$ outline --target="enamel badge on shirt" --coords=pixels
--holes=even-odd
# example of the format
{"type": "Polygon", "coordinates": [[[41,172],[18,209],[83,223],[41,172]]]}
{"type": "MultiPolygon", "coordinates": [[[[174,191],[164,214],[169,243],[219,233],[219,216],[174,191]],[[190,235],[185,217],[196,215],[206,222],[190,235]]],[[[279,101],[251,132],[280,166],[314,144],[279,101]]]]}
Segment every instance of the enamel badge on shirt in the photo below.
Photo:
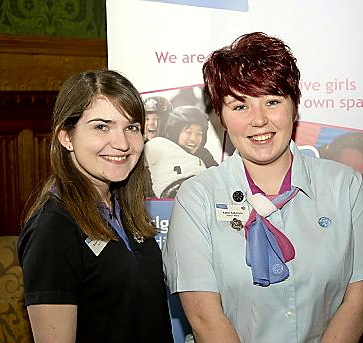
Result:
{"type": "Polygon", "coordinates": [[[246,223],[249,217],[249,212],[247,206],[242,205],[238,205],[216,204],[216,215],[217,221],[228,221],[228,222],[235,218],[240,220],[244,223],[246,223]]]}
{"type": "Polygon", "coordinates": [[[85,241],[86,243],[95,255],[98,256],[102,251],[106,245],[107,245],[108,241],[94,240],[89,239],[91,238],[87,238],[85,241]]]}

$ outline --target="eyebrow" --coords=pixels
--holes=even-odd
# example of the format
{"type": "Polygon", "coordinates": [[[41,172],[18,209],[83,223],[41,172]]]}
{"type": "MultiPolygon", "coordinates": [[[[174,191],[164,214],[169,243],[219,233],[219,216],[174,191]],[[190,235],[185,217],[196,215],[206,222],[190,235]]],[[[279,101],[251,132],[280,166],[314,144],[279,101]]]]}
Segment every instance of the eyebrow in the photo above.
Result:
{"type": "Polygon", "coordinates": [[[231,104],[235,102],[244,101],[248,98],[246,97],[248,96],[242,95],[237,98],[231,95],[228,95],[227,98],[229,98],[229,101],[225,101],[226,106],[227,105],[231,104]]]}
{"type": "Polygon", "coordinates": [[[99,118],[95,118],[94,119],[90,119],[90,120],[86,122],[88,123],[94,122],[96,121],[100,121],[106,123],[112,123],[113,121],[111,120],[99,118]]]}

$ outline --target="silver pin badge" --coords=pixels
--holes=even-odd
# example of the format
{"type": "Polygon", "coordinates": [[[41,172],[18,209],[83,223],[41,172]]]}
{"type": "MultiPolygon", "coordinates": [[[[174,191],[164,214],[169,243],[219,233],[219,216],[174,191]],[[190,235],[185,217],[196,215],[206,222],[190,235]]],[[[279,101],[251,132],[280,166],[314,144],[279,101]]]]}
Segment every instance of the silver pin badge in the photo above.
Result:
{"type": "Polygon", "coordinates": [[[324,217],[320,217],[318,221],[319,225],[324,228],[325,228],[331,225],[331,221],[332,222],[330,218],[326,217],[322,216],[324,217]]]}

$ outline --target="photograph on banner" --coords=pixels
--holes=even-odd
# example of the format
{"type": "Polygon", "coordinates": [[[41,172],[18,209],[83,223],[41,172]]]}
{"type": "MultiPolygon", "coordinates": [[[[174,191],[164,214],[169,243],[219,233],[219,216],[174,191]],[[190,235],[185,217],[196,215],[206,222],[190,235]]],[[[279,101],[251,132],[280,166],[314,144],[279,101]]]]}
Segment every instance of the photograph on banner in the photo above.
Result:
{"type": "MultiPolygon", "coordinates": [[[[279,37],[286,41],[295,53],[301,74],[300,87],[302,94],[299,109],[299,119],[293,137],[301,152],[320,158],[325,158],[348,164],[362,172],[363,103],[362,92],[362,51],[356,47],[361,45],[363,36],[359,34],[361,25],[360,13],[363,9],[363,3],[352,0],[345,1],[317,0],[295,1],[282,0],[277,11],[275,2],[267,0],[252,1],[138,0],[107,0],[107,25],[108,67],[124,72],[133,82],[142,95],[145,105],[147,117],[145,127],[145,152],[151,171],[150,177],[153,183],[147,202],[154,223],[158,230],[157,241],[160,247],[164,245],[169,227],[169,220],[174,200],[175,193],[183,180],[208,167],[199,164],[203,159],[192,152],[198,144],[192,143],[181,144],[176,126],[171,137],[166,137],[165,129],[172,110],[180,106],[194,106],[205,112],[208,118],[207,139],[201,133],[200,142],[218,164],[232,154],[234,149],[220,124],[219,119],[203,102],[202,67],[204,61],[213,50],[229,44],[241,34],[258,31],[279,37]],[[198,162],[196,171],[184,174],[184,159],[178,156],[177,151],[188,161],[198,162]],[[184,25],[175,24],[178,18],[188,24],[184,25]],[[159,106],[162,112],[155,113],[159,106]]],[[[184,316],[171,301],[170,306],[176,343],[186,343],[189,331],[183,326],[184,316]]]]}
{"type": "Polygon", "coordinates": [[[164,198],[173,199],[178,189],[183,181],[205,170],[210,167],[219,165],[223,158],[223,142],[224,138],[222,126],[210,110],[203,96],[203,86],[193,86],[142,94],[146,110],[145,131],[145,155],[151,181],[151,188],[147,197],[157,199],[164,198]]]}
{"type": "Polygon", "coordinates": [[[296,126],[294,134],[294,139],[296,143],[303,152],[304,153],[346,164],[351,166],[362,174],[363,172],[363,130],[343,127],[333,126],[322,124],[299,121],[296,126]]]}
{"type": "MultiPolygon", "coordinates": [[[[145,154],[151,181],[151,187],[148,193],[148,199],[173,199],[182,182],[212,166],[216,166],[233,153],[233,148],[220,123],[219,119],[210,108],[208,101],[203,95],[203,85],[194,86],[146,93],[142,94],[146,110],[145,133],[145,154]]],[[[330,159],[351,165],[363,173],[363,130],[299,121],[296,126],[295,133],[295,141],[304,153],[318,157],[330,159]]]]}

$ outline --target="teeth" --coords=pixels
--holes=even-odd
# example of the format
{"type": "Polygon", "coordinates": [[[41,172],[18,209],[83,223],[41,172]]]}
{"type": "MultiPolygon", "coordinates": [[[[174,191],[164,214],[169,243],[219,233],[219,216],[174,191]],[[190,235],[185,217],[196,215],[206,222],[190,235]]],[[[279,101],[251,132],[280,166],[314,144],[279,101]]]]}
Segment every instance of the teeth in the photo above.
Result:
{"type": "Polygon", "coordinates": [[[270,133],[268,134],[267,134],[256,136],[252,136],[251,139],[257,141],[263,141],[271,138],[272,136],[272,134],[270,133]]]}
{"type": "Polygon", "coordinates": [[[126,159],[126,156],[104,156],[105,159],[113,161],[121,161],[126,159]]]}

